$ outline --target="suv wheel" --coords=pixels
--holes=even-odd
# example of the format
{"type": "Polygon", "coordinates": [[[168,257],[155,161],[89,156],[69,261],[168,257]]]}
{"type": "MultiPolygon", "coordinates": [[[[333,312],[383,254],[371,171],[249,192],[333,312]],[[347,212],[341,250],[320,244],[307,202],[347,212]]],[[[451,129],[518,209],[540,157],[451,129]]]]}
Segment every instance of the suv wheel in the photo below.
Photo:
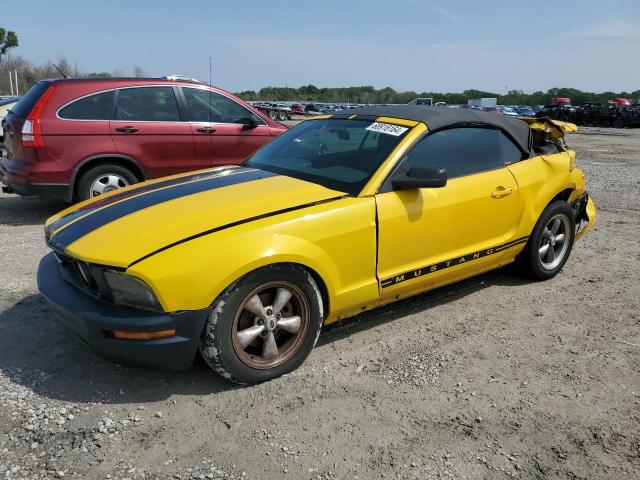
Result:
{"type": "Polygon", "coordinates": [[[117,165],[106,164],[92,168],[83,174],[79,180],[77,192],[77,200],[82,201],[121,188],[125,187],[138,182],[137,178],[131,171],[124,167],[117,165]]]}

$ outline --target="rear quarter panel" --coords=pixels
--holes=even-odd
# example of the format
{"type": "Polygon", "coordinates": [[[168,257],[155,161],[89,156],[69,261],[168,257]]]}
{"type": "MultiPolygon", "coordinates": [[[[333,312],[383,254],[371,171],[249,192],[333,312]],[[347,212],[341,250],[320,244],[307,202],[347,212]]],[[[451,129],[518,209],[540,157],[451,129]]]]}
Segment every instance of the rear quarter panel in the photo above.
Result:
{"type": "Polygon", "coordinates": [[[54,93],[44,110],[41,120],[42,133],[44,137],[44,148],[38,149],[39,169],[46,170],[51,182],[60,183],[70,183],[73,172],[80,163],[86,158],[97,155],[115,153],[115,147],[111,137],[108,120],[103,121],[97,120],[86,121],[61,119],[57,117],[57,111],[68,103],[83,96],[109,89],[108,85],[103,84],[79,83],[58,84],[54,93]]]}
{"type": "Polygon", "coordinates": [[[276,263],[297,263],[315,271],[325,284],[329,299],[329,306],[325,305],[325,311],[329,311],[328,322],[356,311],[364,305],[370,304],[377,299],[375,205],[372,198],[346,198],[240,225],[194,239],[161,252],[130,267],[127,272],[144,280],[153,287],[166,311],[190,310],[208,307],[222,291],[245,274],[261,267],[276,263]]]}

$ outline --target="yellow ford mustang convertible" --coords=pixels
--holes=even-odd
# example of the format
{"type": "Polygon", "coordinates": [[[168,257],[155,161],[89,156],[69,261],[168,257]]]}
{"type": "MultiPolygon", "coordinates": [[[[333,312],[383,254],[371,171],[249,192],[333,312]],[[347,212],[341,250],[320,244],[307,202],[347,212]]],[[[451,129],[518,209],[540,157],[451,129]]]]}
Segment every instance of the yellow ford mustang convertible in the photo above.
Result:
{"type": "Polygon", "coordinates": [[[595,207],[586,192],[583,172],[575,167],[575,153],[566,146],[563,134],[574,126],[543,119],[515,119],[463,109],[398,106],[365,108],[303,122],[272,141],[239,166],[221,167],[142,183],[80,203],[48,219],[45,228],[46,241],[54,251],[42,259],[38,273],[38,287],[61,321],[100,355],[118,362],[176,370],[188,368],[198,351],[215,371],[235,383],[255,383],[271,379],[299,367],[315,345],[321,325],[516,261],[523,272],[539,281],[555,276],[567,261],[573,245],[595,222],[595,207]]]}

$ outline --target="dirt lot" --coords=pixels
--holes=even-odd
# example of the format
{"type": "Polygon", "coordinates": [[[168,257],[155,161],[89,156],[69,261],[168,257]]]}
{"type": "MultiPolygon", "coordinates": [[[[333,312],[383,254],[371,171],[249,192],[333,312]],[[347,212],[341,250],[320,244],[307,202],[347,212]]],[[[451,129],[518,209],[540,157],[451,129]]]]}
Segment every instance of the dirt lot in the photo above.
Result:
{"type": "Polygon", "coordinates": [[[504,269],[359,316],[351,323],[326,331],[306,364],[295,373],[260,386],[239,388],[226,384],[200,363],[180,375],[119,367],[97,358],[56,323],[36,292],[35,271],[44,252],[42,220],[63,206],[0,195],[0,478],[81,478],[85,479],[198,478],[292,479],[463,478],[640,478],[640,130],[586,129],[568,139],[578,152],[578,164],[585,169],[599,213],[597,227],[577,244],[567,265],[554,280],[532,284],[504,269]]]}

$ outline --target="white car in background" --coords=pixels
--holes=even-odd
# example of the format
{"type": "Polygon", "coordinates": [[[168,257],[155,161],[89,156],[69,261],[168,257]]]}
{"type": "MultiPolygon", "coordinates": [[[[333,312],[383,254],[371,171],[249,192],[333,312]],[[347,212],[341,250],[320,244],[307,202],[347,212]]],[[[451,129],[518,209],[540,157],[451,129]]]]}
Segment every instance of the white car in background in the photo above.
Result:
{"type": "MultiPolygon", "coordinates": [[[[7,114],[10,109],[14,106],[21,97],[9,97],[5,98],[0,98],[0,123],[4,118],[7,114]]],[[[0,126],[0,143],[3,143],[4,141],[2,128],[0,126]]]]}

